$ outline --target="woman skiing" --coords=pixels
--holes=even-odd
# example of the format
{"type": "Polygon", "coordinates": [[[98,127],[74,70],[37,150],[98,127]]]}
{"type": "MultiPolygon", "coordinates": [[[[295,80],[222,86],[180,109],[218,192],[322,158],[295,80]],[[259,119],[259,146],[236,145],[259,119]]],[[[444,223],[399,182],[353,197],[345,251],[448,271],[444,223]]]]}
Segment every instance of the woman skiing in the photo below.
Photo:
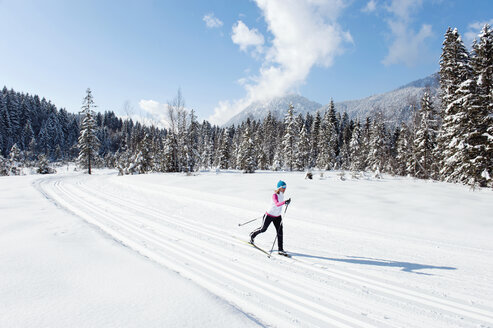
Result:
{"type": "Polygon", "coordinates": [[[287,256],[287,254],[283,248],[283,238],[282,219],[281,214],[283,205],[289,205],[291,199],[284,201],[284,193],[286,189],[286,183],[281,180],[277,184],[277,188],[272,196],[271,204],[269,208],[264,215],[263,219],[263,223],[261,227],[257,229],[250,234],[250,243],[254,245],[254,240],[257,235],[266,231],[272,221],[275,227],[277,232],[278,248],[278,253],[281,255],[287,256]]]}

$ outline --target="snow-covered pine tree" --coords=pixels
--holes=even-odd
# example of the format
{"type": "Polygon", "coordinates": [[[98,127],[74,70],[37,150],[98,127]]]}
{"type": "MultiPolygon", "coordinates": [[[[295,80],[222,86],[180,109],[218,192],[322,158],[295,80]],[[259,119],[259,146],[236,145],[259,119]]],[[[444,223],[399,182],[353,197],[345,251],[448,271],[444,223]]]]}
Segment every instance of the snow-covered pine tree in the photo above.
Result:
{"type": "Polygon", "coordinates": [[[61,144],[63,139],[63,135],[59,121],[57,116],[54,112],[50,114],[47,120],[45,120],[43,125],[38,136],[38,140],[37,147],[52,160],[56,160],[55,153],[56,147],[61,144]]]}
{"type": "Polygon", "coordinates": [[[267,164],[268,166],[272,165],[273,160],[276,149],[277,131],[276,125],[276,121],[271,112],[269,111],[261,126],[262,136],[262,147],[267,159],[267,164]]]}
{"type": "Polygon", "coordinates": [[[152,140],[148,132],[146,132],[144,137],[140,143],[138,144],[136,153],[132,160],[134,169],[132,173],[145,174],[152,171],[154,167],[154,153],[152,145],[152,140]]]}
{"type": "Polygon", "coordinates": [[[468,121],[470,125],[470,134],[467,141],[471,163],[476,168],[472,171],[471,182],[474,184],[493,187],[493,31],[489,25],[485,23],[477,40],[474,41],[472,49],[471,65],[476,88],[477,107],[475,111],[468,112],[470,117],[468,121]]]}
{"type": "Polygon", "coordinates": [[[237,160],[241,142],[241,131],[240,127],[236,127],[236,129],[234,125],[231,128],[231,151],[230,162],[229,166],[232,168],[238,168],[237,160]]]}
{"type": "Polygon", "coordinates": [[[54,170],[49,166],[47,156],[43,154],[42,154],[38,156],[38,166],[37,173],[42,174],[49,174],[54,173],[54,170]]]}
{"type": "Polygon", "coordinates": [[[15,140],[20,133],[22,127],[20,123],[21,116],[20,111],[20,107],[19,98],[13,89],[12,89],[7,92],[6,96],[7,100],[7,104],[11,125],[11,130],[13,142],[15,143],[15,140]]]}
{"type": "Polygon", "coordinates": [[[394,172],[398,175],[405,176],[410,173],[410,169],[412,166],[412,147],[410,146],[411,140],[409,129],[409,127],[402,121],[399,131],[396,142],[396,153],[397,151],[396,160],[396,166],[394,172]]]}
{"type": "Polygon", "coordinates": [[[372,120],[370,116],[369,115],[366,119],[364,124],[362,124],[361,131],[361,138],[362,161],[361,163],[363,167],[363,170],[367,170],[370,169],[368,161],[369,156],[370,152],[370,144],[371,134],[372,120]]]}
{"type": "Polygon", "coordinates": [[[29,145],[34,136],[34,132],[32,128],[31,121],[32,120],[28,119],[24,126],[22,133],[22,137],[21,141],[24,150],[29,150],[29,145]]]}
{"type": "Polygon", "coordinates": [[[339,141],[340,145],[339,161],[342,169],[349,170],[351,165],[351,155],[350,144],[353,128],[354,130],[354,122],[349,120],[348,114],[345,111],[341,122],[340,137],[339,141]]]}
{"type": "Polygon", "coordinates": [[[202,140],[202,144],[201,146],[202,152],[199,158],[197,159],[198,161],[196,165],[204,169],[210,169],[214,164],[214,158],[213,141],[212,141],[210,136],[205,136],[202,140]]]}
{"type": "Polygon", "coordinates": [[[438,131],[438,127],[437,114],[433,106],[429,93],[425,92],[421,101],[421,107],[419,111],[420,122],[416,132],[416,136],[414,140],[414,151],[416,164],[416,169],[415,176],[423,179],[427,179],[436,177],[436,164],[435,153],[438,131]]]}
{"type": "Polygon", "coordinates": [[[12,126],[9,111],[7,105],[6,89],[5,87],[0,98],[0,155],[6,156],[8,152],[13,145],[13,139],[12,126]]]}
{"type": "Polygon", "coordinates": [[[325,170],[330,169],[330,165],[329,156],[330,158],[329,141],[330,138],[328,130],[329,128],[329,123],[328,116],[326,111],[323,116],[318,130],[317,141],[317,151],[316,166],[320,169],[325,170]]]}
{"type": "Polygon", "coordinates": [[[0,154],[0,176],[8,176],[10,172],[10,162],[6,159],[0,154]]]}
{"type": "Polygon", "coordinates": [[[336,127],[336,121],[334,107],[331,99],[331,105],[328,112],[327,110],[324,115],[320,126],[318,138],[319,148],[318,155],[316,163],[318,168],[325,170],[333,169],[336,161],[336,151],[338,137],[336,127]]]}
{"type": "Polygon", "coordinates": [[[294,164],[294,168],[295,170],[299,170],[301,171],[305,169],[306,165],[305,162],[308,160],[300,158],[300,156],[301,150],[297,147],[300,145],[300,141],[301,133],[302,128],[306,128],[305,122],[303,118],[302,114],[298,114],[295,118],[295,127],[297,131],[296,136],[295,145],[294,145],[296,153],[295,152],[294,164]]]}
{"type": "Polygon", "coordinates": [[[292,171],[295,165],[295,163],[297,152],[296,148],[299,131],[298,126],[297,128],[294,113],[294,108],[291,103],[284,120],[285,129],[285,133],[282,140],[283,150],[284,156],[284,162],[287,168],[292,171]]]}
{"type": "Polygon", "coordinates": [[[257,165],[256,161],[254,140],[253,139],[250,120],[248,119],[245,125],[245,129],[242,136],[242,140],[238,151],[237,160],[237,168],[241,170],[245,173],[254,173],[257,165]]]}
{"type": "MultiPolygon", "coordinates": [[[[192,109],[189,115],[189,125],[186,137],[187,147],[188,151],[187,158],[187,167],[189,172],[194,172],[199,161],[200,155],[198,151],[199,133],[199,128],[196,115],[194,110],[192,109]]],[[[209,155],[212,156],[212,153],[209,155]]]]}
{"type": "Polygon", "coordinates": [[[231,142],[229,134],[229,128],[225,128],[221,136],[219,148],[217,152],[218,163],[218,167],[221,169],[228,169],[230,166],[229,161],[230,163],[230,150],[231,142]]]}
{"type": "Polygon", "coordinates": [[[319,111],[317,111],[314,119],[313,120],[310,131],[310,160],[309,167],[315,167],[319,152],[319,145],[318,141],[322,120],[321,115],[319,111]]]}
{"type": "Polygon", "coordinates": [[[386,166],[386,162],[388,153],[387,140],[387,136],[386,129],[384,121],[384,116],[382,112],[378,111],[375,115],[371,128],[369,147],[370,151],[368,155],[368,164],[371,170],[377,173],[384,172],[386,166]]]}
{"type": "Polygon", "coordinates": [[[272,165],[271,166],[271,170],[276,171],[282,170],[283,166],[284,168],[283,157],[283,148],[281,143],[279,143],[275,152],[272,165]]]}
{"type": "Polygon", "coordinates": [[[464,148],[463,132],[464,127],[458,122],[464,122],[465,116],[465,112],[460,99],[462,97],[458,91],[462,84],[464,92],[465,90],[463,83],[469,79],[471,75],[471,68],[469,62],[469,55],[462,41],[457,29],[448,28],[445,35],[440,63],[440,80],[442,112],[442,125],[440,131],[438,140],[439,154],[441,155],[440,164],[440,175],[441,179],[451,182],[458,182],[460,174],[458,168],[463,165],[461,158],[464,148]]]}
{"type": "Polygon", "coordinates": [[[310,167],[310,143],[308,135],[305,124],[302,124],[301,130],[298,141],[296,147],[297,151],[297,155],[295,163],[295,168],[300,171],[310,167]]]}
{"type": "Polygon", "coordinates": [[[79,155],[78,160],[81,166],[88,169],[88,174],[91,174],[91,169],[94,161],[98,153],[99,147],[99,141],[96,136],[96,123],[94,117],[94,111],[91,109],[96,107],[90,88],[86,89],[86,96],[84,97],[81,115],[82,115],[82,120],[79,139],[78,140],[79,155]]]}
{"type": "Polygon", "coordinates": [[[337,156],[339,152],[339,132],[338,130],[340,118],[340,114],[335,112],[335,105],[333,100],[331,97],[328,114],[328,122],[327,130],[328,134],[329,150],[329,155],[328,162],[331,169],[337,168],[338,166],[337,156]]]}
{"type": "Polygon", "coordinates": [[[21,172],[20,169],[21,164],[22,160],[22,155],[20,149],[17,145],[17,143],[12,146],[12,147],[10,151],[10,169],[11,175],[20,175],[21,172]]]}
{"type": "Polygon", "coordinates": [[[268,163],[268,159],[265,151],[263,145],[264,145],[262,133],[262,130],[259,128],[254,134],[254,140],[256,159],[257,166],[259,169],[264,170],[268,169],[269,164],[268,163]]]}
{"type": "Polygon", "coordinates": [[[177,153],[176,149],[175,151],[176,144],[171,134],[168,134],[165,139],[164,142],[164,148],[162,151],[161,162],[160,167],[161,165],[161,171],[164,172],[177,172],[177,168],[176,165],[177,161],[174,157],[177,153]]]}
{"type": "Polygon", "coordinates": [[[350,165],[349,169],[353,172],[357,172],[365,170],[364,163],[364,157],[363,152],[361,124],[358,119],[354,126],[349,144],[350,155],[350,165]]]}

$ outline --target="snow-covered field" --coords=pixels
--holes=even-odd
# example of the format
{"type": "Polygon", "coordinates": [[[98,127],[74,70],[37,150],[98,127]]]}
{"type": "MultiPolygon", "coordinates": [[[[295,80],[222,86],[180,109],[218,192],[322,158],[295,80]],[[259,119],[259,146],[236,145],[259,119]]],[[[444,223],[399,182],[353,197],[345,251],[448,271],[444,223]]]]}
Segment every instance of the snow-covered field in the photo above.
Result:
{"type": "MultiPolygon", "coordinates": [[[[195,176],[179,174],[155,174],[118,177],[114,171],[103,170],[90,177],[76,172],[45,176],[1,177],[0,183],[0,327],[374,327],[493,327],[493,192],[489,190],[472,191],[464,186],[385,176],[383,180],[369,178],[341,181],[335,172],[324,173],[324,179],[305,180],[302,173],[259,172],[248,175],[235,172],[202,172],[195,176]],[[291,259],[274,255],[270,258],[240,240],[248,240],[248,233],[260,225],[260,217],[268,206],[273,189],[280,178],[287,182],[286,196],[293,199],[283,219],[285,249],[293,255],[291,259]],[[239,223],[255,218],[259,220],[240,227],[239,223]]],[[[270,251],[275,234],[273,226],[255,239],[260,247],[270,251]]]]}

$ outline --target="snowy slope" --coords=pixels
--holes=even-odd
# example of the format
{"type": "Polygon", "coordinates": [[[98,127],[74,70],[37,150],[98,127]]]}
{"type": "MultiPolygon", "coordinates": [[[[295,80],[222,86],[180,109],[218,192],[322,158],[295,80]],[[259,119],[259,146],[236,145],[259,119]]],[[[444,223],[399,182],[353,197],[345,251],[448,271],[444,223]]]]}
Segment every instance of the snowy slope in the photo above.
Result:
{"type": "MultiPolygon", "coordinates": [[[[169,297],[180,306],[190,300],[200,308],[201,313],[213,312],[217,317],[205,317],[201,327],[246,327],[259,325],[273,327],[493,327],[493,256],[492,234],[493,192],[486,190],[473,192],[463,186],[400,178],[340,180],[335,172],[325,172],[323,179],[305,180],[303,173],[260,172],[250,175],[233,172],[201,173],[195,177],[178,174],[158,174],[119,177],[107,170],[94,176],[80,175],[60,175],[36,180],[34,187],[65,212],[39,199],[32,207],[42,207],[47,213],[34,232],[52,224],[68,224],[72,233],[64,237],[63,242],[49,240],[67,247],[55,252],[55,247],[48,248],[37,238],[24,249],[34,248],[49,259],[79,247],[96,242],[101,254],[92,249],[90,264],[99,273],[113,254],[120,254],[128,263],[120,263],[111,270],[112,275],[119,268],[120,279],[148,286],[155,284],[154,293],[135,301],[135,310],[162,303],[164,307],[181,308],[182,319],[159,317],[154,326],[197,326],[194,308],[170,305],[169,297]],[[241,227],[237,223],[261,216],[267,206],[274,186],[280,178],[288,183],[287,196],[294,199],[284,217],[285,248],[293,254],[292,260],[274,255],[271,259],[238,239],[248,239],[248,233],[260,225],[260,220],[241,227]],[[162,286],[162,281],[134,275],[134,266],[151,268],[151,277],[156,269],[173,282],[173,287],[162,286]],[[90,225],[61,223],[75,221],[73,215],[81,218],[90,225]],[[126,247],[120,250],[106,236],[126,247]],[[198,286],[209,293],[200,293],[198,286]]],[[[29,291],[37,281],[16,280],[14,246],[29,238],[16,233],[30,228],[34,221],[29,214],[21,214],[25,223],[14,230],[2,227],[3,234],[11,238],[0,246],[13,245],[1,256],[11,264],[0,269],[0,278],[29,291]]],[[[5,323],[17,323],[22,310],[36,309],[40,305],[22,304],[6,285],[0,285],[3,304],[13,301],[17,306],[5,323]]],[[[2,200],[1,214],[20,210],[8,209],[8,204],[22,203],[26,192],[34,199],[33,191],[25,186],[9,195],[10,200],[2,200]]],[[[105,303],[111,310],[108,314],[115,319],[132,316],[133,308],[113,306],[109,296],[105,303]]],[[[68,293],[66,300],[77,297],[73,285],[92,285],[79,276],[77,281],[60,279],[68,293]]],[[[269,250],[275,235],[272,228],[256,238],[259,246],[269,250]]],[[[98,315],[97,311],[81,312],[71,320],[79,327],[98,315]]],[[[49,300],[60,292],[56,275],[47,291],[49,300]]],[[[48,274],[28,265],[25,270],[41,280],[48,274]]],[[[5,319],[4,307],[0,307],[0,321],[5,319]]],[[[61,303],[54,302],[51,309],[63,308],[61,303]]],[[[150,322],[140,316],[144,326],[150,322]]],[[[10,183],[16,177],[3,179],[10,183]]]]}
{"type": "MultiPolygon", "coordinates": [[[[409,106],[413,104],[420,108],[420,101],[425,90],[429,90],[432,96],[436,95],[439,88],[438,73],[435,74],[408,84],[386,93],[374,95],[362,99],[337,102],[335,102],[335,108],[339,113],[347,112],[351,119],[359,118],[363,119],[377,111],[382,111],[386,117],[395,123],[408,120],[411,114],[409,106]]],[[[284,97],[279,97],[269,101],[253,103],[228,121],[224,126],[237,125],[249,118],[255,120],[263,120],[267,115],[270,110],[278,120],[283,120],[289,108],[289,104],[293,104],[296,116],[301,113],[304,117],[308,112],[314,114],[318,111],[322,113],[326,110],[328,110],[329,104],[323,106],[304,97],[297,95],[289,95],[284,97]]],[[[328,95],[328,98],[332,96],[337,101],[337,95],[328,95]]]]}
{"type": "Polygon", "coordinates": [[[265,119],[270,111],[275,118],[282,121],[291,103],[294,106],[296,115],[301,114],[305,116],[307,112],[314,113],[323,106],[316,102],[314,102],[300,95],[291,94],[283,97],[277,97],[268,101],[262,102],[255,102],[248,106],[242,111],[230,119],[224,126],[238,125],[245,121],[249,118],[253,120],[261,120],[265,119]]]}
{"type": "Polygon", "coordinates": [[[53,187],[57,184],[64,184],[68,181],[62,176],[43,178],[36,176],[19,177],[0,177],[0,328],[34,327],[157,327],[257,327],[261,325],[224,300],[219,298],[196,284],[140,255],[130,248],[122,247],[121,241],[81,219],[69,213],[47,199],[38,190],[40,185],[53,187]]]}
{"type": "MultiPolygon", "coordinates": [[[[438,101],[436,97],[439,88],[438,77],[438,72],[428,77],[410,83],[406,85],[386,93],[375,95],[359,100],[346,101],[335,103],[336,110],[340,112],[347,112],[350,118],[358,118],[363,119],[377,111],[382,111],[385,117],[395,122],[400,122],[408,120],[411,116],[410,106],[413,105],[417,108],[420,108],[420,101],[425,91],[429,91],[434,101],[438,101]]],[[[329,105],[327,104],[320,110],[325,111],[329,105]]],[[[435,103],[436,108],[439,103],[435,103]]]]}

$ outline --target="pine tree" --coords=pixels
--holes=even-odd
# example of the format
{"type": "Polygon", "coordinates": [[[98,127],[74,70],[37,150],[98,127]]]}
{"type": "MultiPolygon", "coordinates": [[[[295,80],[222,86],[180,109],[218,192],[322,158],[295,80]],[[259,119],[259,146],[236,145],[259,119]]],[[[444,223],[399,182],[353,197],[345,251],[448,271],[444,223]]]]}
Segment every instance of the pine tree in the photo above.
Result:
{"type": "Polygon", "coordinates": [[[275,152],[273,162],[271,168],[271,170],[276,171],[282,170],[283,166],[284,168],[283,157],[283,148],[281,143],[280,142],[275,152]]]}
{"type": "Polygon", "coordinates": [[[218,151],[218,165],[220,169],[228,169],[230,166],[229,161],[230,163],[230,142],[229,130],[227,127],[225,130],[224,128],[221,138],[220,145],[218,151]]]}
{"type": "Polygon", "coordinates": [[[337,157],[339,153],[339,133],[338,129],[340,118],[340,114],[336,115],[334,102],[331,98],[328,114],[327,112],[328,118],[327,130],[328,136],[328,144],[329,142],[328,149],[328,164],[330,169],[335,169],[338,165],[337,157]]]}
{"type": "Polygon", "coordinates": [[[0,154],[0,176],[8,176],[10,172],[10,164],[8,160],[6,159],[0,154]]]}
{"type": "Polygon", "coordinates": [[[311,126],[310,137],[310,160],[309,167],[315,167],[319,152],[319,135],[322,122],[322,120],[321,115],[319,111],[317,111],[314,119],[311,126]]]}
{"type": "MultiPolygon", "coordinates": [[[[192,109],[190,112],[189,117],[190,117],[188,130],[186,135],[187,141],[186,139],[188,153],[187,154],[187,170],[190,172],[194,172],[199,161],[200,155],[198,151],[199,129],[198,123],[196,119],[195,111],[192,109]]],[[[212,154],[209,155],[212,156],[212,154]]]]}
{"type": "Polygon", "coordinates": [[[297,151],[296,149],[297,137],[299,132],[294,116],[294,108],[291,104],[290,106],[284,120],[285,129],[285,133],[283,139],[282,138],[283,152],[285,157],[284,161],[287,167],[291,172],[295,165],[296,155],[297,151]]]}
{"type": "Polygon", "coordinates": [[[472,49],[471,67],[472,67],[474,81],[470,87],[475,89],[474,99],[470,104],[468,112],[468,137],[466,141],[469,162],[470,184],[482,186],[493,186],[493,32],[488,24],[485,24],[479,36],[479,40],[474,41],[472,49]]]}
{"type": "Polygon", "coordinates": [[[276,142],[277,138],[276,129],[276,121],[272,115],[273,114],[269,111],[268,115],[263,122],[261,128],[263,136],[262,141],[262,147],[267,159],[267,166],[273,165],[272,164],[276,150],[276,142]]]}
{"type": "Polygon", "coordinates": [[[257,167],[262,170],[266,170],[269,166],[266,152],[264,150],[263,144],[262,130],[258,129],[255,133],[254,137],[254,141],[256,158],[257,167]]]}
{"type": "Polygon", "coordinates": [[[440,175],[443,180],[453,182],[459,181],[460,171],[457,169],[463,165],[462,154],[465,146],[463,137],[464,129],[463,123],[466,117],[465,111],[460,98],[464,96],[467,88],[463,83],[470,79],[471,73],[471,68],[469,64],[469,55],[457,30],[449,28],[445,35],[440,63],[440,83],[442,95],[442,112],[443,120],[439,136],[439,145],[441,157],[440,166],[440,175]],[[459,91],[462,85],[462,96],[459,91]]]}
{"type": "Polygon", "coordinates": [[[326,111],[321,121],[320,126],[318,130],[317,141],[317,151],[316,166],[320,169],[325,170],[330,169],[330,165],[329,158],[330,158],[329,141],[330,138],[328,130],[329,124],[327,112],[326,111]]]}
{"type": "Polygon", "coordinates": [[[368,164],[371,170],[375,172],[379,173],[384,171],[386,167],[387,149],[387,139],[386,130],[384,122],[384,117],[382,112],[377,112],[371,127],[371,130],[369,146],[370,151],[368,155],[368,164]]]}
{"type": "Polygon", "coordinates": [[[20,175],[20,171],[21,172],[19,167],[21,166],[22,156],[21,152],[17,144],[14,144],[11,149],[10,152],[10,169],[11,175],[20,175]]]}
{"type": "Polygon", "coordinates": [[[255,147],[252,134],[250,125],[250,121],[248,119],[245,129],[240,147],[239,147],[237,163],[238,169],[243,170],[244,173],[254,173],[256,168],[255,147]]]}
{"type": "Polygon", "coordinates": [[[1,145],[0,151],[0,155],[6,156],[13,144],[13,138],[12,125],[9,112],[7,105],[7,98],[4,93],[0,98],[0,132],[1,140],[0,147],[1,145]]]}
{"type": "Polygon", "coordinates": [[[416,166],[415,176],[423,179],[427,179],[435,177],[436,167],[436,159],[434,158],[438,132],[438,126],[437,115],[432,104],[430,96],[426,91],[422,98],[420,112],[419,110],[420,124],[416,133],[416,137],[414,140],[414,147],[416,166]]]}
{"type": "Polygon", "coordinates": [[[344,111],[342,122],[341,120],[340,137],[339,142],[340,146],[340,150],[339,159],[341,168],[346,170],[350,169],[351,163],[351,151],[350,146],[352,131],[354,128],[354,122],[349,120],[348,114],[344,111]]]}
{"type": "Polygon", "coordinates": [[[175,143],[172,136],[168,134],[168,135],[165,139],[164,144],[164,148],[162,152],[161,163],[161,171],[166,172],[177,172],[177,168],[176,165],[177,161],[174,157],[177,153],[178,152],[174,149],[176,144],[175,143]]]}
{"type": "Polygon", "coordinates": [[[54,173],[54,170],[49,166],[47,157],[43,154],[40,154],[38,158],[38,167],[37,172],[40,174],[49,174],[54,173]]]}
{"type": "Polygon", "coordinates": [[[310,167],[310,144],[305,124],[302,124],[300,135],[296,147],[297,151],[297,155],[295,165],[296,169],[301,171],[305,169],[310,167]]]}
{"type": "Polygon", "coordinates": [[[354,127],[349,144],[350,154],[350,170],[354,172],[362,171],[365,169],[364,162],[364,158],[362,141],[362,137],[361,126],[359,121],[357,121],[354,127]]]}
{"type": "Polygon", "coordinates": [[[319,131],[318,139],[319,147],[318,156],[316,161],[317,165],[320,169],[329,170],[334,168],[336,160],[336,150],[338,137],[336,128],[335,113],[333,109],[333,103],[329,111],[325,112],[319,131]]]}
{"type": "Polygon", "coordinates": [[[368,116],[365,121],[365,122],[362,126],[361,133],[361,137],[362,143],[361,141],[362,148],[361,146],[362,154],[362,160],[361,165],[362,163],[363,170],[365,170],[369,169],[369,165],[368,160],[370,152],[370,145],[371,133],[372,119],[368,116]]]}
{"type": "Polygon", "coordinates": [[[80,164],[83,167],[88,169],[88,174],[91,174],[91,168],[98,152],[99,146],[99,141],[96,136],[96,123],[94,117],[94,111],[91,109],[95,107],[93,97],[90,89],[86,89],[86,95],[83,101],[82,111],[81,113],[83,117],[81,126],[80,135],[78,140],[79,154],[78,160],[80,164]]]}
{"type": "Polygon", "coordinates": [[[403,122],[400,127],[396,142],[396,151],[397,153],[396,158],[396,162],[395,173],[398,175],[405,176],[410,173],[410,170],[412,166],[412,147],[410,146],[411,140],[409,129],[407,125],[403,122]]]}
{"type": "Polygon", "coordinates": [[[145,174],[152,171],[154,167],[154,153],[152,145],[152,141],[149,133],[146,133],[143,139],[138,146],[137,151],[132,160],[135,173],[145,174]]]}

